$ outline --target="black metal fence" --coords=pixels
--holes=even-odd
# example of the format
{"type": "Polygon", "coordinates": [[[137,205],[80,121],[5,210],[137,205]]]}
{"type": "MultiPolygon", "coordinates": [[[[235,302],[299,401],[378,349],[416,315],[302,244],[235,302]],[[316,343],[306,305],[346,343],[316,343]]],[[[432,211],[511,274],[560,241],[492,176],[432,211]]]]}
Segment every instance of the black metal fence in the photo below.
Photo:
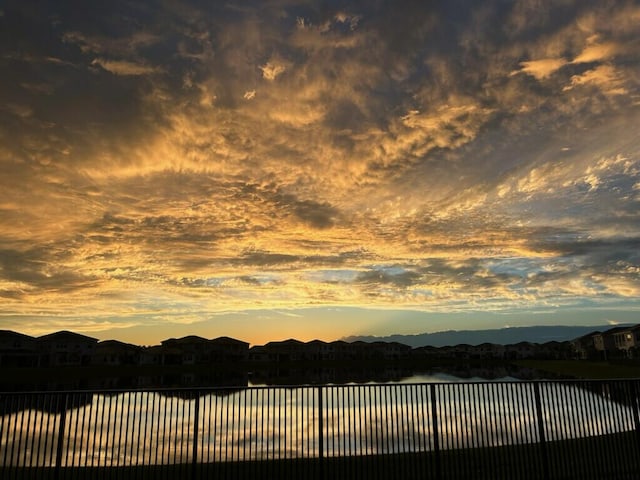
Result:
{"type": "Polygon", "coordinates": [[[599,381],[474,382],[454,383],[269,387],[234,389],[205,388],[169,390],[0,393],[0,478],[380,478],[640,478],[640,380],[599,381]]]}

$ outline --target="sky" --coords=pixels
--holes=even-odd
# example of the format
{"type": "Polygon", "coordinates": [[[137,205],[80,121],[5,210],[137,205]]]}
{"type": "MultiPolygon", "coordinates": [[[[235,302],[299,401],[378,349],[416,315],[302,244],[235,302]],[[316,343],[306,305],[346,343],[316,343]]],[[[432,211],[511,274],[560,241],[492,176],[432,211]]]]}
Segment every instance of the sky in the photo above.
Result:
{"type": "Polygon", "coordinates": [[[640,2],[623,0],[271,1],[126,1],[100,2],[7,0],[0,5],[0,326],[36,336],[62,329],[149,345],[174,335],[231,336],[256,344],[287,338],[334,340],[348,335],[406,333],[532,325],[597,325],[639,321],[640,301],[640,2]]]}

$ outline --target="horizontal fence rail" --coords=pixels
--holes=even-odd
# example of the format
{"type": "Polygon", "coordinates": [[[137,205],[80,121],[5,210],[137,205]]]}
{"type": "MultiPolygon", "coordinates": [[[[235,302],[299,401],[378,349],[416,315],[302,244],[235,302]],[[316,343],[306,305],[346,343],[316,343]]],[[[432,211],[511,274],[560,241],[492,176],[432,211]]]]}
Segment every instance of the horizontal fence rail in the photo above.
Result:
{"type": "Polygon", "coordinates": [[[639,406],[640,380],[608,380],[596,381],[477,382],[409,384],[254,387],[238,389],[207,388],[167,390],[0,393],[0,478],[274,478],[413,478],[640,478],[640,431],[639,406]]]}

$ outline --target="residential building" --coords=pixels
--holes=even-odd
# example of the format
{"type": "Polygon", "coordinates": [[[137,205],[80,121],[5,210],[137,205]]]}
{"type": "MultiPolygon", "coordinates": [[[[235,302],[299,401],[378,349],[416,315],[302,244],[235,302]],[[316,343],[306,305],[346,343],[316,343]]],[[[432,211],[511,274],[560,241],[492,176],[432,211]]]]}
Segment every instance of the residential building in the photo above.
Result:
{"type": "Polygon", "coordinates": [[[93,353],[91,363],[95,365],[113,366],[132,365],[139,365],[142,347],[114,340],[101,341],[97,344],[93,353]]]}
{"type": "Polygon", "coordinates": [[[334,353],[334,349],[333,345],[323,341],[319,340],[314,340],[306,343],[306,353],[305,358],[309,361],[326,361],[335,359],[334,353]]]}
{"type": "Polygon", "coordinates": [[[469,354],[471,358],[480,359],[502,359],[505,354],[505,346],[486,342],[481,344],[469,347],[469,354]]]}
{"type": "Polygon", "coordinates": [[[36,347],[36,339],[30,336],[7,330],[0,330],[0,367],[33,367],[38,365],[38,357],[36,347]]]}
{"type": "Polygon", "coordinates": [[[61,331],[36,338],[36,345],[40,356],[39,363],[40,366],[78,366],[91,364],[90,363],[97,344],[98,340],[94,338],[68,331],[61,331]]]}
{"type": "Polygon", "coordinates": [[[573,351],[570,342],[566,341],[561,342],[555,341],[550,341],[545,343],[536,345],[536,350],[535,357],[542,359],[554,359],[552,360],[569,359],[573,357],[573,351]]]}
{"type": "Polygon", "coordinates": [[[580,359],[590,359],[595,357],[598,351],[596,347],[596,337],[599,337],[602,333],[598,331],[595,331],[588,334],[582,336],[575,339],[570,342],[573,349],[575,358],[580,359]]]}
{"type": "Polygon", "coordinates": [[[341,340],[330,342],[330,346],[334,349],[333,350],[334,359],[338,361],[347,361],[354,360],[358,357],[356,351],[359,347],[341,340]]]}
{"type": "Polygon", "coordinates": [[[242,362],[248,360],[249,356],[249,343],[229,337],[223,336],[210,340],[209,342],[210,362],[242,362]]]}
{"type": "Polygon", "coordinates": [[[145,347],[141,350],[139,358],[139,365],[162,365],[163,359],[164,347],[157,345],[155,346],[145,347]]]}
{"type": "Polygon", "coordinates": [[[614,341],[614,334],[620,330],[624,327],[617,327],[608,330],[604,332],[599,332],[594,335],[593,338],[596,354],[599,358],[605,360],[615,355],[615,351],[616,349],[614,341]]]}
{"type": "Polygon", "coordinates": [[[635,325],[635,326],[624,328],[617,328],[611,334],[613,338],[613,344],[615,348],[621,352],[623,357],[632,358],[640,345],[640,325],[635,325]]]}
{"type": "Polygon", "coordinates": [[[304,352],[305,350],[303,342],[293,339],[287,339],[289,340],[270,342],[265,345],[269,361],[286,362],[296,362],[305,360],[304,352]]]}
{"type": "Polygon", "coordinates": [[[411,357],[417,359],[436,358],[440,358],[443,354],[440,348],[432,346],[423,346],[421,347],[417,347],[411,350],[411,357]]]}
{"type": "Polygon", "coordinates": [[[531,358],[535,357],[538,350],[538,345],[527,342],[520,342],[515,344],[505,346],[505,359],[522,359],[531,358]]]}
{"type": "Polygon", "coordinates": [[[253,346],[249,349],[248,358],[250,361],[257,362],[265,362],[269,361],[269,355],[268,351],[265,346],[261,345],[259,346],[253,346]]]}
{"type": "Polygon", "coordinates": [[[385,360],[397,360],[408,357],[410,355],[411,347],[397,342],[371,342],[371,347],[374,358],[385,360]]]}
{"type": "Polygon", "coordinates": [[[210,363],[211,357],[211,344],[209,340],[195,335],[189,335],[178,339],[172,338],[162,341],[161,345],[165,348],[163,352],[163,364],[190,365],[197,365],[210,363]]]}

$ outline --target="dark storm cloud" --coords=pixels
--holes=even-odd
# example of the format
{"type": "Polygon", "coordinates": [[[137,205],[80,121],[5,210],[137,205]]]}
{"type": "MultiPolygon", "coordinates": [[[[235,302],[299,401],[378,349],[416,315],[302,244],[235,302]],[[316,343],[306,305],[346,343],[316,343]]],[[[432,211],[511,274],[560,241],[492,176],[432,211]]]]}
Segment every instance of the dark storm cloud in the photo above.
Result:
{"type": "Polygon", "coordinates": [[[232,263],[242,265],[264,267],[273,267],[284,266],[298,263],[303,266],[318,267],[329,267],[350,264],[357,265],[358,260],[362,258],[358,252],[344,252],[334,255],[295,255],[262,251],[248,251],[233,259],[228,259],[232,263]]]}
{"type": "Polygon", "coordinates": [[[283,202],[291,206],[294,214],[297,218],[311,226],[318,229],[323,229],[332,227],[334,223],[334,219],[338,216],[338,210],[327,203],[321,203],[309,200],[303,201],[297,200],[290,198],[283,198],[283,202]]]}
{"type": "Polygon", "coordinates": [[[287,254],[263,252],[248,252],[237,259],[237,263],[260,266],[274,266],[290,264],[299,261],[299,257],[287,254]]]}
{"type": "Polygon", "coordinates": [[[238,277],[238,280],[247,284],[255,286],[258,286],[262,283],[257,278],[249,276],[241,276],[243,277],[238,277]]]}
{"type": "Polygon", "coordinates": [[[389,284],[400,288],[404,288],[412,285],[418,282],[422,278],[418,273],[409,271],[393,272],[377,269],[373,269],[359,274],[356,278],[355,282],[369,285],[376,284],[389,284]]]}
{"type": "MultiPolygon", "coordinates": [[[[32,288],[63,293],[85,288],[95,285],[96,279],[81,275],[69,268],[59,264],[70,256],[65,252],[52,253],[45,247],[41,247],[25,251],[13,250],[0,250],[0,279],[21,284],[26,284],[26,290],[32,288]]],[[[8,293],[17,296],[21,296],[18,292],[14,291],[8,293]]]]}
{"type": "MultiPolygon", "coordinates": [[[[565,270],[576,276],[589,276],[601,278],[613,277],[624,278],[637,288],[640,288],[640,238],[623,238],[608,240],[587,240],[572,242],[557,242],[552,247],[562,252],[557,261],[566,265],[565,270]]],[[[534,280],[539,282],[549,278],[545,275],[538,275],[534,280]]]]}
{"type": "MultiPolygon", "coordinates": [[[[536,24],[524,28],[519,17],[536,12],[536,8],[523,6],[528,2],[485,2],[480,8],[470,2],[438,3],[408,3],[400,8],[391,1],[371,4],[298,8],[294,3],[271,9],[268,4],[249,4],[242,11],[222,6],[186,5],[182,15],[176,5],[154,8],[131,4],[104,8],[100,15],[81,16],[62,2],[58,13],[51,6],[46,13],[20,12],[25,22],[54,23],[52,52],[45,58],[72,57],[74,65],[85,63],[76,73],[63,73],[64,83],[39,109],[45,114],[34,115],[44,122],[51,122],[46,113],[55,111],[58,136],[79,152],[74,158],[87,158],[98,134],[102,139],[101,148],[113,149],[117,157],[126,156],[126,149],[113,144],[116,127],[118,144],[130,145],[139,137],[162,128],[166,99],[192,101],[214,99],[222,109],[240,108],[243,94],[263,81],[259,69],[270,62],[266,52],[275,48],[286,61],[273,60],[273,65],[282,65],[284,77],[314,66],[305,64],[316,48],[325,52],[325,60],[317,66],[326,70],[311,70],[318,79],[339,84],[346,75],[348,90],[326,90],[328,103],[322,118],[330,130],[329,137],[339,150],[353,152],[354,135],[375,127],[400,136],[408,132],[393,125],[389,112],[400,117],[413,110],[424,111],[451,102],[455,96],[468,105],[469,98],[484,109],[518,109],[528,93],[552,99],[566,83],[551,88],[533,80],[523,83],[527,73],[509,76],[542,39],[562,33],[574,20],[596,4],[587,1],[561,5],[536,24]],[[360,36],[378,40],[372,49],[328,48],[322,42],[360,36]],[[496,54],[510,40],[515,40],[514,50],[496,65],[496,54]],[[518,106],[503,96],[511,83],[517,85],[518,106]],[[359,77],[356,71],[366,62],[388,71],[378,70],[359,77]],[[247,32],[244,38],[231,36],[231,24],[247,32]],[[308,37],[308,43],[295,47],[295,34],[308,37]],[[213,22],[207,29],[198,16],[212,16],[213,22]],[[158,78],[154,78],[153,68],[166,61],[158,78]],[[351,71],[344,70],[355,54],[356,63],[351,71]],[[138,73],[132,78],[120,78],[116,73],[138,73]],[[257,15],[274,21],[257,23],[257,15]],[[56,104],[71,98],[75,101],[68,105],[56,104]],[[94,129],[78,128],[86,124],[96,124],[94,129]],[[307,27],[297,34],[301,20],[307,27]],[[503,85],[492,84],[498,76],[503,85]],[[180,55],[184,48],[193,55],[180,55]],[[204,55],[208,48],[216,55],[204,55]]],[[[418,137],[409,148],[397,153],[424,161],[425,152],[448,145],[461,146],[473,139],[487,119],[469,116],[462,108],[460,116],[450,115],[431,136],[418,137]]],[[[569,58],[578,56],[585,45],[567,34],[576,45],[563,54],[569,58]]],[[[431,123],[431,117],[419,115],[409,125],[414,129],[431,123]]],[[[46,42],[33,40],[34,48],[42,49],[46,42]]],[[[292,77],[287,80],[290,86],[303,87],[292,77]]],[[[570,117],[563,115],[552,123],[558,123],[570,117]]],[[[24,103],[33,104],[33,99],[26,97],[24,103]]]]}

